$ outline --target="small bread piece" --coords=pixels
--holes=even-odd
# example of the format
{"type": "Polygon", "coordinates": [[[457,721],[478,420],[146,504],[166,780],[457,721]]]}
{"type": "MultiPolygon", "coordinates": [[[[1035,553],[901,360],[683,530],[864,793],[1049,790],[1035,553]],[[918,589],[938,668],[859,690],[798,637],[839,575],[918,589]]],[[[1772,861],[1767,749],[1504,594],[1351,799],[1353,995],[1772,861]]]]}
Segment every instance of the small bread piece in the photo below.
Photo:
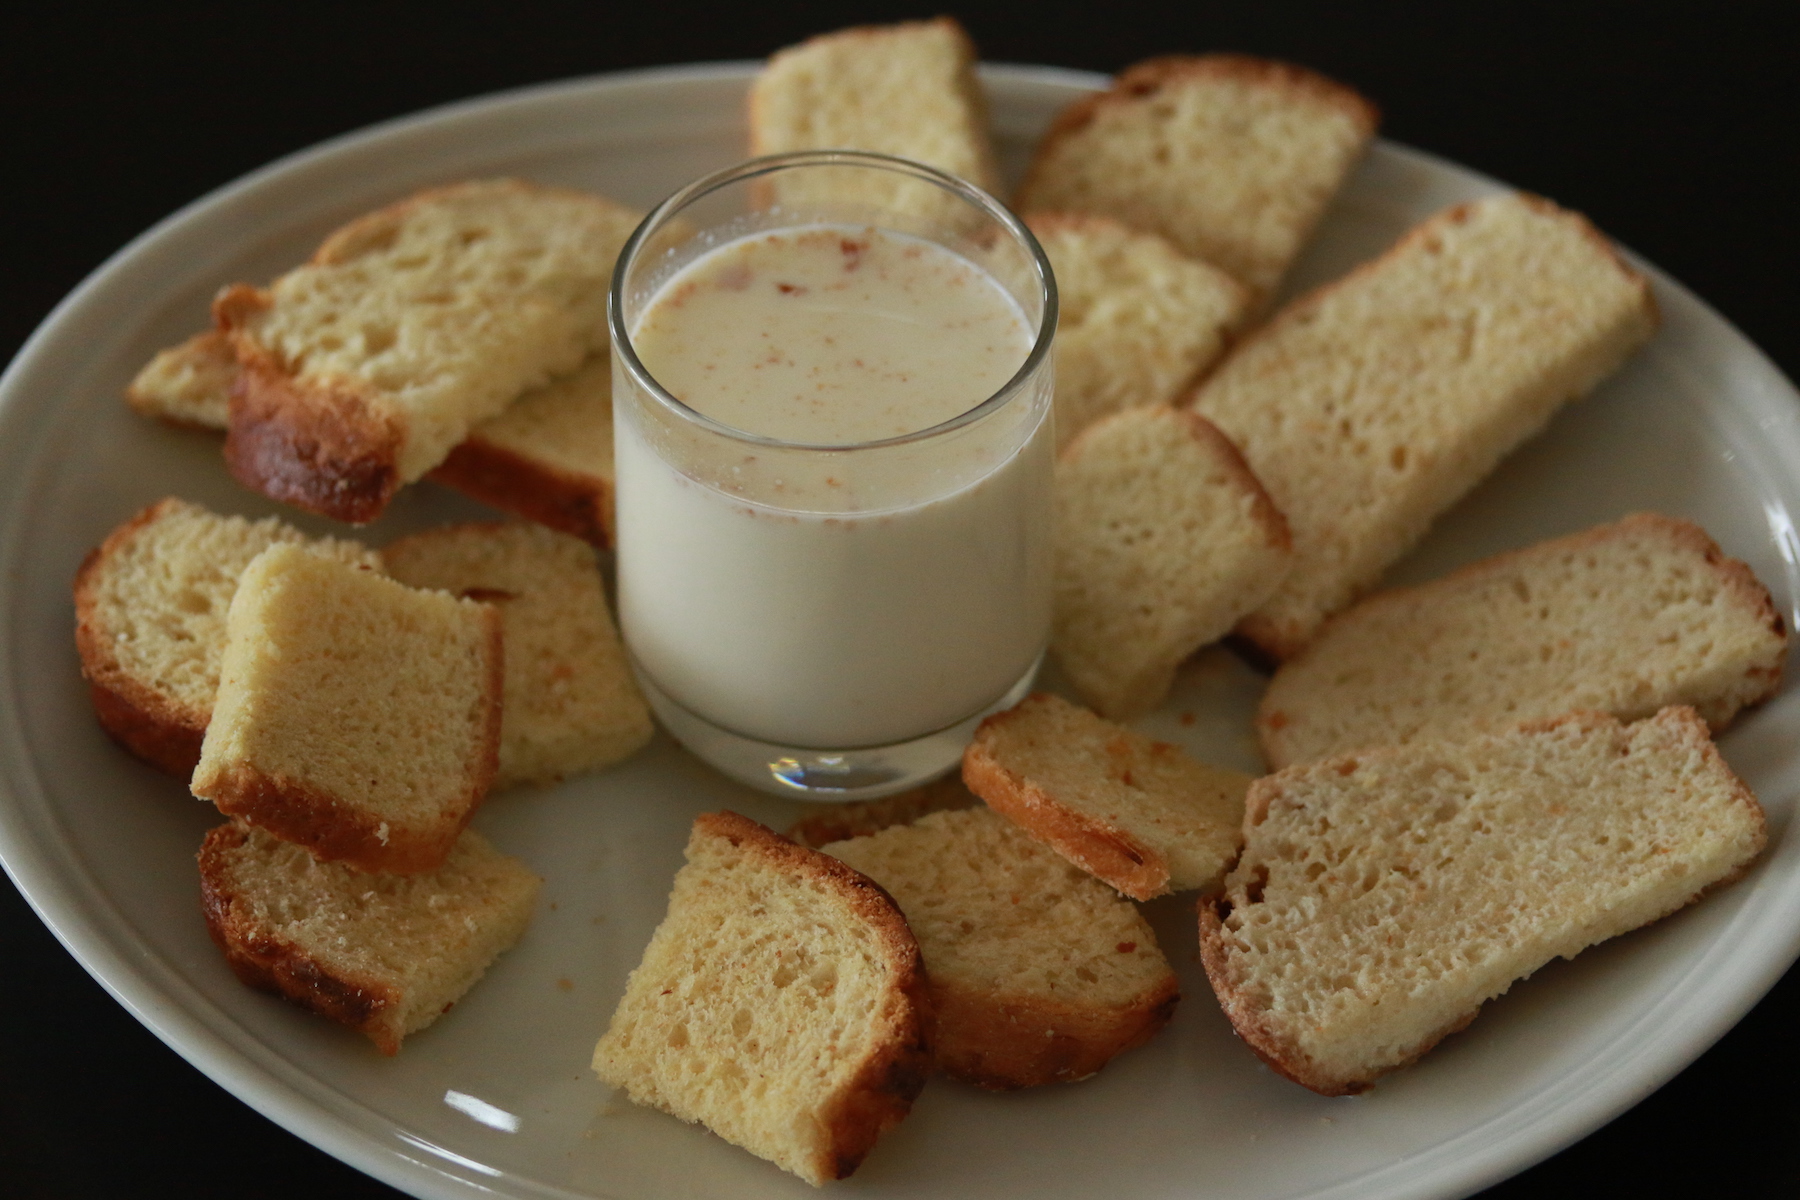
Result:
{"type": "Polygon", "coordinates": [[[385,1055],[397,1054],[403,1038],[436,1021],[481,977],[497,956],[517,942],[530,920],[541,881],[517,859],[499,853],[474,830],[464,830],[446,861],[434,871],[412,875],[368,874],[340,864],[320,863],[303,849],[235,821],[209,831],[198,855],[204,912],[210,934],[242,983],[281,995],[307,1009],[367,1035],[385,1055]]]}
{"type": "Polygon", "coordinates": [[[936,1012],[934,1044],[938,1069],[979,1086],[1001,1090],[1086,1079],[1118,1054],[1146,1041],[1169,1021],[1179,997],[1177,981],[1145,920],[1130,903],[994,812],[977,808],[929,815],[909,825],[829,845],[824,849],[885,887],[900,906],[921,948],[936,1012]]]}
{"type": "Polygon", "coordinates": [[[524,391],[576,368],[605,342],[606,294],[617,253],[637,222],[636,214],[598,196],[509,179],[458,184],[425,192],[354,221],[327,238],[312,260],[263,290],[239,284],[214,300],[214,319],[230,336],[242,373],[233,393],[225,458],[236,478],[265,494],[338,519],[364,523],[379,515],[397,488],[436,467],[476,424],[501,412],[524,391]]]}
{"type": "Polygon", "coordinates": [[[1199,415],[1159,405],[1120,412],[1090,427],[1063,452],[1056,467],[1057,545],[1052,650],[1084,700],[1110,719],[1126,720],[1150,711],[1167,695],[1180,663],[1200,647],[1221,637],[1275,592],[1292,564],[1291,540],[1285,519],[1229,440],[1199,415]]]}
{"type": "Polygon", "coordinates": [[[613,764],[640,749],[653,732],[649,710],[633,678],[607,604],[593,549],[581,541],[536,525],[483,523],[435,528],[388,545],[381,554],[391,577],[412,587],[437,589],[493,604],[502,615],[505,644],[505,686],[498,770],[493,787],[551,783],[563,777],[613,764]]]}
{"type": "Polygon", "coordinates": [[[1182,249],[1227,271],[1250,289],[1259,304],[1273,294],[1289,265],[1374,135],[1379,114],[1372,104],[1353,90],[1302,67],[1240,55],[1157,57],[1130,67],[1104,92],[1081,98],[1060,114],[1041,143],[1016,200],[1021,211],[1052,209],[1099,213],[1161,235],[1182,249]]]}
{"type": "Polygon", "coordinates": [[[866,801],[808,806],[808,813],[788,829],[786,836],[797,843],[814,848],[822,848],[832,843],[867,836],[895,826],[910,824],[931,813],[976,807],[982,804],[981,799],[968,790],[959,775],[951,775],[899,794],[866,801]]]}
{"type": "MultiPolygon", "coordinates": [[[[773,55],[751,86],[748,104],[751,156],[821,149],[855,149],[896,155],[924,163],[967,180],[993,193],[999,184],[987,128],[985,101],[975,73],[976,51],[960,24],[946,16],[932,20],[852,28],[815,37],[773,55]]],[[[884,208],[931,212],[940,195],[935,188],[883,173],[858,172],[840,179],[835,172],[827,176],[770,176],[770,200],[789,205],[823,201],[858,201],[884,208]]]]}
{"type": "Polygon", "coordinates": [[[125,392],[128,402],[138,413],[177,424],[224,431],[228,424],[230,390],[238,375],[236,356],[227,335],[217,329],[202,332],[175,346],[161,351],[136,376],[125,392]]]}
{"type": "Polygon", "coordinates": [[[1588,391],[1652,334],[1657,319],[1649,285],[1584,218],[1541,199],[1514,193],[1457,206],[1422,223],[1376,260],[1289,305],[1238,347],[1194,393],[1189,403],[1233,440],[1291,525],[1296,565],[1272,598],[1240,625],[1239,631],[1276,659],[1291,657],[1309,640],[1325,617],[1345,607],[1416,543],[1433,521],[1569,400],[1588,391]]]}
{"type": "Polygon", "coordinates": [[[1249,775],[1200,763],[1174,745],[1152,740],[1047,693],[1035,693],[1016,707],[983,720],[963,759],[964,782],[992,807],[1087,872],[1140,901],[1181,889],[1215,890],[1237,852],[1249,775]]]}
{"type": "Polygon", "coordinates": [[[477,426],[428,477],[497,508],[604,547],[612,544],[614,524],[614,477],[610,355],[599,352],[571,374],[526,392],[501,414],[477,426]]]}
{"type": "Polygon", "coordinates": [[[1257,727],[1272,770],[1366,746],[1461,738],[1578,709],[1604,711],[1629,722],[1671,705],[1691,705],[1716,732],[1742,708],[1774,693],[1789,644],[1783,619],[1747,564],[1727,557],[1698,525],[1655,514],[1635,514],[1620,521],[1478,562],[1429,584],[1377,594],[1330,620],[1307,649],[1278,670],[1259,707],[1257,727]]]}
{"type": "Polygon", "coordinates": [[[356,542],[309,538],[272,517],[257,521],[221,516],[186,501],[169,497],[146,508],[117,528],[85,559],[75,579],[76,643],[98,719],[107,732],[135,755],[186,781],[194,770],[213,707],[225,641],[226,615],[242,571],[260,552],[277,543],[303,545],[314,552],[356,566],[379,571],[379,556],[356,542]]]}
{"type": "Polygon", "coordinates": [[[1598,713],[1576,713],[1476,739],[1381,749],[1285,770],[1254,783],[1248,802],[1245,849],[1220,898],[1200,906],[1201,951],[1207,975],[1237,1032],[1276,1071],[1326,1096],[1362,1092],[1380,1075],[1410,1063],[1474,1018],[1481,1005],[1549,962],[1655,920],[1745,872],[1766,841],[1763,809],[1712,747],[1705,724],[1690,708],[1670,708],[1632,726],[1598,713]]]}
{"type": "Polygon", "coordinates": [[[816,1185],[851,1175],[879,1137],[907,1114],[930,1070],[930,1000],[916,941],[892,899],[878,886],[832,857],[791,843],[747,818],[726,811],[697,817],[667,910],[594,1053],[593,1068],[604,1082],[624,1089],[632,1100],[696,1123],[816,1185]]]}
{"type": "Polygon", "coordinates": [[[364,871],[423,872],[440,867],[493,779],[500,733],[503,668],[501,618],[491,606],[406,586],[372,572],[354,569],[289,544],[276,544],[256,557],[243,572],[230,607],[217,696],[191,786],[195,795],[326,860],[341,860],[364,871]]]}
{"type": "Polygon", "coordinates": [[[1103,416],[1125,409],[1172,402],[1180,390],[1219,356],[1247,308],[1248,292],[1224,271],[1185,254],[1163,238],[1100,216],[1065,213],[1036,213],[1026,219],[1054,268],[1059,298],[1059,321],[1054,349],[1056,430],[1059,446],[1103,416]]]}

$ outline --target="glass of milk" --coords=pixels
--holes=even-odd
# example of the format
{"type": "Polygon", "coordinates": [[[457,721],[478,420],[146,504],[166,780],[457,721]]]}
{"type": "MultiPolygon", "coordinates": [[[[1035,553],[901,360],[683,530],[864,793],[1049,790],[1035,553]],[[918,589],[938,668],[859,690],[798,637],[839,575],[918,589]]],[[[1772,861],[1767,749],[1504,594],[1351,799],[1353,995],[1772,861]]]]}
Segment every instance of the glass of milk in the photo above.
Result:
{"type": "Polygon", "coordinates": [[[620,624],[639,679],[663,725],[693,752],[733,778],[770,792],[826,801],[898,792],[952,769],[981,717],[1014,704],[1028,692],[1049,635],[1052,562],[1052,341],[1057,319],[1056,287],[1040,246],[1016,217],[981,189],[913,161],[860,152],[822,150],[752,160],[694,182],[653,211],[622,252],[611,295],[620,624]]]}

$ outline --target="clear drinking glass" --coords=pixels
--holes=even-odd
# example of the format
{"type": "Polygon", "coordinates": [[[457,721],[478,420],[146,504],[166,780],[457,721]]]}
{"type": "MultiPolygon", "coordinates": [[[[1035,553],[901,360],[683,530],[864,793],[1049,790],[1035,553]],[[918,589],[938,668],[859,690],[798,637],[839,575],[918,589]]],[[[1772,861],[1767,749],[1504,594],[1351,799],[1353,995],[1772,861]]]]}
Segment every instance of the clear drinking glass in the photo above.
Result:
{"type": "Polygon", "coordinates": [[[965,182],[909,160],[852,151],[820,151],[755,159],[706,177],[676,193],[651,213],[622,252],[611,295],[619,608],[622,630],[641,684],[663,725],[696,755],[742,782],[779,794],[824,800],[874,797],[922,783],[954,766],[980,718],[1016,703],[1029,690],[1049,634],[1052,569],[1052,340],[1058,315],[1055,284],[1041,249],[1024,225],[993,197],[965,182]],[[1031,339],[1021,366],[1005,385],[949,420],[915,432],[851,444],[802,444],[735,429],[690,408],[652,377],[632,344],[642,316],[671,278],[708,251],[751,235],[824,228],[852,237],[871,228],[947,249],[987,274],[1014,303],[1031,339]]]}

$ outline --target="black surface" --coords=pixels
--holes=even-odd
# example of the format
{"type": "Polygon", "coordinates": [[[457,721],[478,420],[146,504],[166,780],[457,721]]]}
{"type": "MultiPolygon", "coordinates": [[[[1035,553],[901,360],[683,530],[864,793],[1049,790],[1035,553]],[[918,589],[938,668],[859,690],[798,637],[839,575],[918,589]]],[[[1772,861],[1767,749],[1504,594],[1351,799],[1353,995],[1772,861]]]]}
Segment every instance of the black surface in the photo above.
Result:
{"type": "MultiPolygon", "coordinates": [[[[1800,368],[1794,175],[1800,156],[1800,6],[1253,4],[1128,5],[964,4],[957,8],[989,59],[1114,70],[1143,56],[1177,50],[1234,49],[1293,59],[1357,85],[1385,109],[1384,133],[1574,206],[1710,300],[1793,376],[1800,368]]],[[[250,169],[322,138],[436,103],[545,79],[672,62],[759,56],[803,36],[848,23],[930,14],[931,6],[771,4],[716,14],[668,4],[624,10],[583,4],[354,6],[14,6],[0,16],[4,259],[0,300],[0,352],[10,355],[61,296],[119,246],[174,208],[250,169]]],[[[0,891],[0,1196],[51,1197],[395,1195],[258,1117],[162,1046],[80,970],[9,887],[0,891]]],[[[1676,1080],[1597,1134],[1486,1194],[1495,1197],[1731,1192],[1736,1198],[1800,1196],[1800,972],[1791,971],[1740,1026],[1676,1080]]]]}

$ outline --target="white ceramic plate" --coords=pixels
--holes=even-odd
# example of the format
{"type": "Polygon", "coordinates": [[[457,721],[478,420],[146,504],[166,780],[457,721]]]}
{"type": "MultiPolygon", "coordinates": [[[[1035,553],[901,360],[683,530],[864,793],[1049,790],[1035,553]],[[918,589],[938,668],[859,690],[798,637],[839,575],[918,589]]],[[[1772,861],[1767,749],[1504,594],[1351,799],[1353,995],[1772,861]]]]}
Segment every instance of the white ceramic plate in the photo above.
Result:
{"type": "MultiPolygon", "coordinates": [[[[542,909],[528,935],[450,1015],[384,1060],[362,1038],[237,984],[209,942],[198,912],[193,855],[214,812],[113,746],[94,725],[72,646],[69,583],[83,553],[132,512],[168,493],[247,515],[274,509],[227,478],[213,437],[155,426],[126,411],[119,391],[149,354],[200,327],[218,284],[271,278],[345,218],[428,183],[505,173],[597,189],[641,206],[740,154],[744,64],[601,77],[458,105],[354,135],[278,163],[179,212],[114,257],[60,306],[13,362],[0,391],[0,853],[15,882],[83,965],[163,1040],[260,1112],[357,1167],[420,1196],[774,1197],[812,1195],[807,1186],[698,1129],[615,1100],[586,1070],[591,1048],[657,920],[693,814],[726,805],[783,828],[797,806],[733,788],[663,741],[614,772],[489,802],[476,824],[547,878],[542,909]]],[[[1735,1022],[1800,951],[1800,840],[1791,821],[1800,781],[1800,701],[1785,693],[1725,738],[1724,749],[1770,810],[1772,845],[1752,875],[1699,907],[1538,973],[1423,1061],[1356,1100],[1325,1100],[1271,1075],[1234,1039],[1194,961],[1193,912],[1186,898],[1149,906],[1187,997],[1170,1029],[1085,1083],[999,1097],[938,1080],[843,1190],[883,1197],[1452,1197],[1489,1184],[1586,1133],[1663,1083],[1735,1022]]],[[[1654,343],[1594,396],[1575,405],[1454,511],[1397,574],[1407,579],[1646,507],[1697,519],[1767,582],[1792,620],[1800,549],[1789,514],[1800,507],[1800,397],[1754,347],[1679,285],[1653,272],[1665,322],[1654,343]]],[[[1439,207],[1495,189],[1489,179],[1386,143],[1355,176],[1296,275],[1297,287],[1339,274],[1439,207]]],[[[1260,681],[1218,653],[1189,668],[1173,701],[1143,726],[1214,759],[1256,769],[1248,716],[1260,681]]],[[[988,69],[1002,157],[1014,171],[1050,115],[1098,78],[1061,70],[988,69]]],[[[374,541],[480,511],[455,495],[425,484],[408,490],[368,536],[374,541]]]]}

